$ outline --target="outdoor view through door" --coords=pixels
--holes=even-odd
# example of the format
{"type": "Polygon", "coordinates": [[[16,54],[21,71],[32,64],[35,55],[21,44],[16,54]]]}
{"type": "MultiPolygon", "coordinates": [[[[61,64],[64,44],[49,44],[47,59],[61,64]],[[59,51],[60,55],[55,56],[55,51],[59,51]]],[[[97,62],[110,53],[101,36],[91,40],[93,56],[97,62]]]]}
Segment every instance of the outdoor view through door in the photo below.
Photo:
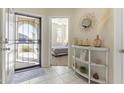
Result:
{"type": "Polygon", "coordinates": [[[41,62],[40,58],[42,57],[40,57],[41,51],[40,49],[41,45],[41,37],[40,33],[41,29],[41,19],[42,18],[38,17],[27,15],[16,13],[15,12],[16,20],[16,43],[15,45],[16,51],[15,55],[16,53],[15,69],[16,70],[18,70],[31,67],[40,66],[41,66],[41,62]]]}

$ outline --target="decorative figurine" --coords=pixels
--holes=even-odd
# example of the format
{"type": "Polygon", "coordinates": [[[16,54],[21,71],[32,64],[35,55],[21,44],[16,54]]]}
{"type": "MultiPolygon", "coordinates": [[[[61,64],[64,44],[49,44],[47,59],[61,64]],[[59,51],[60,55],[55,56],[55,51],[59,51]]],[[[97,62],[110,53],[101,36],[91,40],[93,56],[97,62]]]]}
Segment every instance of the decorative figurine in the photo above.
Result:
{"type": "Polygon", "coordinates": [[[99,77],[98,73],[94,73],[93,76],[94,79],[99,79],[99,77]]]}

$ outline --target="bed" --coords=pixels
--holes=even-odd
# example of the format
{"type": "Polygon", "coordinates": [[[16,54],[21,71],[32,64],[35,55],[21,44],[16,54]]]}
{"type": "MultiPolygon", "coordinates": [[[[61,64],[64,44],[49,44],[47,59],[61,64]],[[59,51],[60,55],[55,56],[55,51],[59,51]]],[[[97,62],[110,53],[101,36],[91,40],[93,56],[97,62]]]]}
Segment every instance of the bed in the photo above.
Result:
{"type": "Polygon", "coordinates": [[[56,56],[55,57],[68,55],[68,46],[62,46],[60,47],[53,47],[51,51],[52,52],[52,56],[56,56]]]}

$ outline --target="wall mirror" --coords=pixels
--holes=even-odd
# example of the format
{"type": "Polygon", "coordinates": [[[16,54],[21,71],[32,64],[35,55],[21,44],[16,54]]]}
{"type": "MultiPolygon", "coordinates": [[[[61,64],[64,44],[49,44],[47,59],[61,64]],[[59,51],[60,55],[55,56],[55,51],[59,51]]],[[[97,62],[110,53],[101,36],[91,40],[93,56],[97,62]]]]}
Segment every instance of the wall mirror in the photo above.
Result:
{"type": "Polygon", "coordinates": [[[93,14],[88,14],[82,17],[81,18],[81,24],[80,24],[82,32],[83,31],[91,31],[91,28],[92,30],[95,25],[95,18],[93,14]]]}
{"type": "Polygon", "coordinates": [[[84,28],[88,28],[92,26],[92,20],[88,18],[84,18],[82,21],[82,27],[84,28]]]}

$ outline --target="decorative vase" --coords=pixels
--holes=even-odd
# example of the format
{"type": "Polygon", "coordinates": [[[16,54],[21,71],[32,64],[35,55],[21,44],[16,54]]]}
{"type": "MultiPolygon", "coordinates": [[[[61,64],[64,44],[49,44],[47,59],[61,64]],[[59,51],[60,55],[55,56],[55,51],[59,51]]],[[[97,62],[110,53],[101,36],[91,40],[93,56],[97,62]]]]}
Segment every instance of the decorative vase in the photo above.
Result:
{"type": "Polygon", "coordinates": [[[97,35],[95,40],[94,41],[94,46],[97,47],[101,47],[102,43],[102,41],[99,36],[100,35],[97,35]]]}
{"type": "Polygon", "coordinates": [[[94,73],[93,76],[94,79],[99,79],[99,77],[98,73],[94,73]]]}

